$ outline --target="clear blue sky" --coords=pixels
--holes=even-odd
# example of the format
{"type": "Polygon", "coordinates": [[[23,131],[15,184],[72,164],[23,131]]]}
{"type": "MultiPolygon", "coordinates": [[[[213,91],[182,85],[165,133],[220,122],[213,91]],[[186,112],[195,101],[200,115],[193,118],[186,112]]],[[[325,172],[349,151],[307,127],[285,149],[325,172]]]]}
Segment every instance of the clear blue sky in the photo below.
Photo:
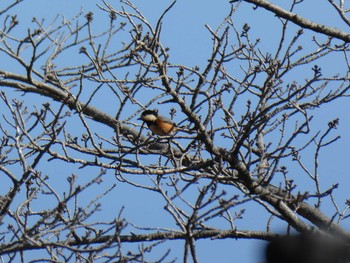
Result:
{"type": "MultiPolygon", "coordinates": [[[[211,52],[211,37],[204,25],[208,24],[211,28],[216,28],[228,12],[230,6],[227,1],[197,0],[188,1],[184,0],[179,0],[164,20],[162,37],[164,45],[170,48],[170,60],[174,63],[203,67],[211,52]]],[[[347,190],[349,183],[349,168],[344,165],[348,160],[348,152],[350,120],[347,103],[343,100],[338,103],[327,106],[314,118],[315,130],[327,127],[327,122],[337,117],[341,118],[339,127],[334,133],[342,134],[342,140],[329,148],[321,157],[321,171],[325,176],[322,182],[325,188],[335,182],[343,182],[335,198],[342,204],[348,196],[347,190]]],[[[137,191],[129,186],[116,182],[113,175],[110,171],[110,177],[106,178],[105,182],[110,184],[117,183],[118,185],[110,200],[104,200],[103,207],[107,216],[114,216],[122,206],[126,206],[124,215],[130,218],[138,226],[160,226],[167,227],[169,218],[159,218],[157,212],[163,209],[164,203],[158,201],[159,197],[145,191],[137,191]],[[145,201],[156,204],[152,209],[144,205],[145,201]]],[[[82,9],[84,13],[94,11],[94,28],[103,30],[105,19],[102,12],[96,6],[97,2],[102,5],[102,1],[70,0],[30,0],[23,3],[10,12],[19,14],[21,26],[30,25],[33,15],[39,19],[44,17],[48,21],[52,20],[58,13],[70,19],[82,9]]],[[[218,262],[257,263],[260,258],[258,242],[250,240],[215,240],[213,241],[201,241],[197,244],[200,262],[218,262]]],[[[278,25],[275,18],[263,11],[253,11],[252,6],[244,3],[239,12],[234,15],[235,26],[240,30],[245,22],[251,25],[251,35],[262,39],[261,47],[273,53],[276,47],[276,35],[279,36],[278,25]]],[[[136,0],[132,1],[142,12],[149,21],[154,25],[161,14],[172,1],[166,0],[136,0]]],[[[263,211],[256,210],[252,211],[248,209],[244,220],[238,222],[238,229],[258,229],[263,230],[266,223],[266,218],[260,223],[260,215],[263,211]]],[[[320,65],[322,69],[336,72],[343,66],[343,62],[325,60],[320,65]]],[[[182,259],[183,243],[176,241],[174,247],[173,257],[177,257],[180,263],[182,259]]],[[[97,100],[97,105],[113,114],[113,105],[104,104],[104,99],[97,100]]],[[[56,168],[57,178],[52,178],[53,184],[62,184],[59,167],[56,168]]],[[[320,5],[317,14],[327,12],[327,5],[320,5]]],[[[119,1],[107,1],[117,9],[120,5],[119,1]]],[[[316,16],[314,12],[310,12],[308,17],[312,19],[323,19],[316,16]]],[[[305,47],[310,41],[310,35],[306,34],[305,39],[305,47]]],[[[72,57],[72,63],[80,59],[78,53],[76,57],[72,57]]],[[[80,171],[72,166],[72,172],[81,173],[80,171]]],[[[308,183],[301,180],[301,189],[308,183]]],[[[33,100],[33,104],[37,103],[30,95],[26,100],[33,100]]],[[[300,9],[301,13],[306,14],[306,10],[300,9]]],[[[324,209],[332,211],[331,206],[324,209]]],[[[303,76],[294,76],[298,80],[303,76]]],[[[90,171],[93,176],[96,171],[90,171]]],[[[298,173],[298,169],[292,172],[298,173]]],[[[310,161],[312,156],[310,152],[310,161]]]]}

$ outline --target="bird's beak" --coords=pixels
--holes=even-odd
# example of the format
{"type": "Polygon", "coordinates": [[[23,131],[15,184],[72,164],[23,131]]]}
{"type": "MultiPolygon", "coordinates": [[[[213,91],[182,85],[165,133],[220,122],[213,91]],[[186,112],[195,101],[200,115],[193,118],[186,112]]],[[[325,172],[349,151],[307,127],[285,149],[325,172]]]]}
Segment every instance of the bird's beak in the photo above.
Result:
{"type": "Polygon", "coordinates": [[[142,122],[142,118],[141,117],[136,120],[141,120],[142,122]]]}

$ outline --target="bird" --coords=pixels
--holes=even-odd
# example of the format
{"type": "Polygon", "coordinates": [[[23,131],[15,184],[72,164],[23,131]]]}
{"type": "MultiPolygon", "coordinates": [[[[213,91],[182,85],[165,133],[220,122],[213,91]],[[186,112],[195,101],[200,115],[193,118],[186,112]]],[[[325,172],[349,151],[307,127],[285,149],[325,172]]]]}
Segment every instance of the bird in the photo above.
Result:
{"type": "Polygon", "coordinates": [[[175,123],[175,122],[168,118],[159,114],[156,110],[147,110],[143,111],[139,119],[137,120],[141,120],[145,122],[150,130],[155,134],[159,136],[166,136],[173,135],[178,129],[178,128],[175,123]]]}

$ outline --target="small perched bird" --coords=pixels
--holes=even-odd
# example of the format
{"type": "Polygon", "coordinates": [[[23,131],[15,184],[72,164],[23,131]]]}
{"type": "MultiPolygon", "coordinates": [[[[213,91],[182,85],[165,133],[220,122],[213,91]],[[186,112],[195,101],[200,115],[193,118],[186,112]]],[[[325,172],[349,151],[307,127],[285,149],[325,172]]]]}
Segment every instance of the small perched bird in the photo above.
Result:
{"type": "Polygon", "coordinates": [[[165,136],[174,134],[177,130],[178,128],[175,123],[170,119],[161,115],[159,115],[157,111],[153,110],[146,110],[140,115],[142,116],[138,119],[144,121],[148,126],[151,131],[155,134],[161,136],[165,136]]]}

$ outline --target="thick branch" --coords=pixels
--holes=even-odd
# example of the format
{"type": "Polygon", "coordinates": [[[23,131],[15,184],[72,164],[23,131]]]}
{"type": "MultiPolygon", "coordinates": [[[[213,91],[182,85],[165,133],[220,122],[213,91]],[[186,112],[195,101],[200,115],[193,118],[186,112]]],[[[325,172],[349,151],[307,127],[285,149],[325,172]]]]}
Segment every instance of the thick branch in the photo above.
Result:
{"type": "MultiPolygon", "coordinates": [[[[350,42],[350,35],[347,33],[336,28],[334,28],[318,23],[312,21],[304,18],[294,13],[285,10],[265,0],[245,0],[245,1],[256,5],[274,13],[276,16],[284,18],[298,25],[303,28],[306,28],[319,33],[342,40],[347,43],[350,42]]],[[[230,1],[233,2],[235,1],[230,1]]]]}
{"type": "MultiPolygon", "coordinates": [[[[157,232],[152,234],[136,235],[121,235],[123,236],[110,235],[94,238],[71,241],[64,241],[60,243],[49,242],[24,244],[20,244],[16,242],[11,245],[1,248],[0,246],[0,255],[21,251],[47,248],[48,246],[63,247],[75,246],[92,245],[115,242],[129,243],[140,242],[150,242],[162,240],[186,240],[188,237],[186,233],[174,232],[157,232]]],[[[258,239],[268,241],[270,241],[280,236],[274,233],[255,231],[221,230],[200,230],[198,231],[193,231],[192,237],[197,240],[200,239],[209,239],[207,238],[216,239],[237,238],[250,239],[258,239]]]]}

